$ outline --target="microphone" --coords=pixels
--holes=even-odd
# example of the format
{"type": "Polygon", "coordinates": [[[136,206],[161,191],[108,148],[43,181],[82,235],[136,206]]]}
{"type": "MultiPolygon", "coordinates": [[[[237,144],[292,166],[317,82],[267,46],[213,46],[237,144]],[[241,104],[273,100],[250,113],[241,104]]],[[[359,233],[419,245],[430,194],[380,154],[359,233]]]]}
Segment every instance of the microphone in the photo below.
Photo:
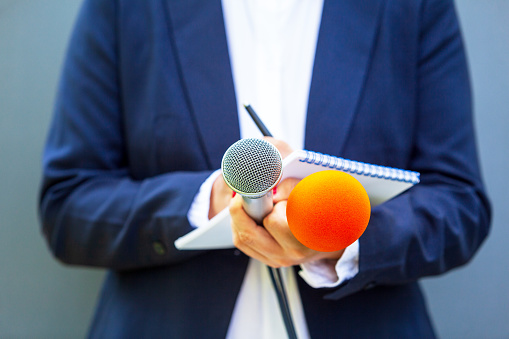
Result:
{"type": "Polygon", "coordinates": [[[228,186],[234,191],[242,196],[244,201],[243,207],[247,214],[251,216],[260,226],[264,217],[273,209],[272,190],[280,181],[282,174],[282,156],[275,146],[265,140],[252,138],[239,140],[228,148],[223,157],[221,166],[223,178],[228,186]]]}
{"type": "Polygon", "coordinates": [[[292,191],[288,199],[286,213],[289,227],[294,236],[306,247],[323,252],[331,252],[346,248],[358,239],[364,232],[369,222],[371,211],[369,198],[362,184],[350,174],[341,171],[331,170],[326,170],[311,174],[300,181],[292,191]]]}

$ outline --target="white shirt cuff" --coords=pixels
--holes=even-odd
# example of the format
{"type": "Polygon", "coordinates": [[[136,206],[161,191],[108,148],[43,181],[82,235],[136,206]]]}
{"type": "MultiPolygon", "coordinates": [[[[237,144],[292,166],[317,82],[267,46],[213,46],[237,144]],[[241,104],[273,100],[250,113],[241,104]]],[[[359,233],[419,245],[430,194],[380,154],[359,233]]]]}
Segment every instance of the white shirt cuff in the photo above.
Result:
{"type": "Polygon", "coordinates": [[[339,286],[340,284],[353,278],[359,272],[359,242],[358,240],[346,248],[341,258],[337,261],[335,265],[332,265],[330,260],[327,259],[314,261],[306,263],[300,265],[302,269],[299,274],[312,288],[330,288],[339,286]]]}
{"type": "Polygon", "coordinates": [[[211,174],[202,184],[192,203],[190,208],[187,214],[187,217],[191,225],[196,228],[207,224],[209,220],[208,216],[210,205],[210,197],[212,189],[213,184],[216,178],[221,174],[221,170],[217,170],[211,174]]]}

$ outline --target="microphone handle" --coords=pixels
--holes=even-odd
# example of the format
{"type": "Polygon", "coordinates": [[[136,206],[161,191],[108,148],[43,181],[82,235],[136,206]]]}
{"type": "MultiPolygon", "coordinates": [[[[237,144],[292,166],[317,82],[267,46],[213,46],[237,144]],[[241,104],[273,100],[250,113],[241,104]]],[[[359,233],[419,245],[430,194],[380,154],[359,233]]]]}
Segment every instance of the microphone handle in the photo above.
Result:
{"type": "MultiPolygon", "coordinates": [[[[279,303],[281,314],[289,339],[298,339],[292,317],[285,288],[284,287],[284,282],[281,275],[281,268],[274,268],[267,266],[272,283],[279,303]]],[[[256,221],[258,225],[262,225],[263,218],[273,210],[273,191],[271,190],[264,195],[258,198],[252,198],[243,196],[243,207],[247,214],[256,221]]]]}
{"type": "Polygon", "coordinates": [[[243,205],[244,209],[248,215],[260,225],[262,225],[263,218],[272,211],[273,207],[273,194],[271,189],[270,191],[260,197],[254,198],[243,196],[243,205]]]}

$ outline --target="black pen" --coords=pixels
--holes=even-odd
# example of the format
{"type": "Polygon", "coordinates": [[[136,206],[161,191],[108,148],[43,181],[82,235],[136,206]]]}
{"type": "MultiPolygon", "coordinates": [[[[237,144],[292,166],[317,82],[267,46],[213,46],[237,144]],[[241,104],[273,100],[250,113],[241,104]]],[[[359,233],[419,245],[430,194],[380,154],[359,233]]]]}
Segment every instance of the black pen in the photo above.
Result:
{"type": "Polygon", "coordinates": [[[256,113],[253,109],[249,104],[244,104],[244,106],[256,125],[264,136],[274,137],[272,135],[256,113]]]}
{"type": "MultiPolygon", "coordinates": [[[[293,339],[297,339],[297,336],[291,313],[285,288],[281,273],[280,268],[274,268],[267,266],[273,286],[275,290],[277,296],[280,309],[287,332],[289,338],[293,339]]],[[[256,113],[253,109],[249,104],[244,104],[244,106],[256,125],[264,136],[272,137],[272,135],[256,113]]]]}

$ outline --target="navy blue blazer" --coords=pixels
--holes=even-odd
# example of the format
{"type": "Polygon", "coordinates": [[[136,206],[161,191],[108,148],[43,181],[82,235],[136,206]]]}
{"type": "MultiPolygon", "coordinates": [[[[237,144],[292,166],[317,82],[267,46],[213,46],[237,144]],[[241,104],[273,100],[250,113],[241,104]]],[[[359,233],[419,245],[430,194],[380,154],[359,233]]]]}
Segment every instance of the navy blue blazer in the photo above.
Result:
{"type": "MultiPolygon", "coordinates": [[[[249,259],[237,250],[177,251],[173,241],[191,230],[186,214],[199,187],[212,171],[218,168],[225,149],[239,138],[236,102],[220,0],[88,0],[82,6],[70,43],[43,160],[44,169],[40,205],[43,232],[54,255],[64,263],[109,268],[89,335],[95,338],[224,338],[249,259]]],[[[307,149],[361,161],[420,171],[421,183],[400,196],[373,209],[369,225],[360,240],[360,270],[356,277],[336,289],[313,289],[298,279],[307,322],[312,338],[432,338],[434,334],[417,281],[421,277],[440,274],[467,262],[479,247],[489,230],[490,212],[480,176],[475,145],[468,74],[462,41],[454,8],[451,0],[325,0],[309,98],[305,140],[307,149]]]]}

